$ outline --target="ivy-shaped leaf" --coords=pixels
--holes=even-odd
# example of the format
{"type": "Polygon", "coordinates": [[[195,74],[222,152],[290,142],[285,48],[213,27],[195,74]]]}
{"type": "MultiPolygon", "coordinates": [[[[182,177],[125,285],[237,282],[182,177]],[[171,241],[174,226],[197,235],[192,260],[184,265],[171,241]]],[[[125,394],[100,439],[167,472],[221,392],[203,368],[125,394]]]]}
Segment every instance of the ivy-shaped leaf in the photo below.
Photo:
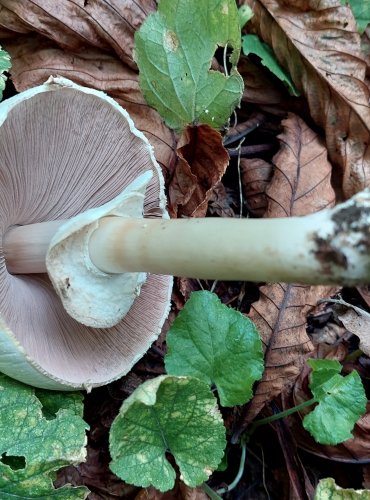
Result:
{"type": "Polygon", "coordinates": [[[359,375],[355,370],[345,376],[340,375],[341,366],[338,361],[330,360],[310,359],[308,362],[312,369],[310,388],[317,402],[319,403],[313,411],[304,417],[303,422],[304,428],[309,431],[318,442],[322,444],[334,445],[344,441],[352,437],[352,430],[355,424],[361,415],[365,413],[367,400],[364,388],[359,375]]]}
{"type": "Polygon", "coordinates": [[[4,50],[0,48],[0,100],[2,99],[2,95],[5,88],[6,77],[4,74],[4,72],[9,70],[11,67],[10,55],[4,50]]]}
{"type": "Polygon", "coordinates": [[[206,291],[201,291],[193,293],[171,326],[167,336],[167,342],[168,352],[165,358],[166,369],[169,374],[194,376],[210,384],[215,384],[218,390],[220,401],[223,406],[231,406],[243,404],[251,399],[253,383],[262,377],[264,367],[262,345],[259,334],[253,322],[242,314],[222,304],[217,295],[206,291]]]}
{"type": "Polygon", "coordinates": [[[51,393],[50,397],[53,401],[52,405],[48,404],[47,391],[41,391],[45,402],[41,402],[35,394],[35,389],[20,383],[0,373],[0,499],[13,499],[58,498],[68,500],[85,498],[89,492],[85,487],[76,488],[66,487],[55,489],[52,482],[55,476],[55,472],[63,466],[81,463],[85,458],[86,431],[88,427],[82,418],[83,406],[81,394],[69,394],[51,393]],[[43,404],[45,405],[47,419],[43,414],[43,404]],[[56,401],[60,401],[60,410],[56,406],[56,401]],[[64,396],[67,401],[63,403],[64,396]]]}
{"type": "Polygon", "coordinates": [[[141,384],[123,403],[119,414],[113,422],[110,433],[110,452],[112,457],[111,470],[124,481],[142,487],[152,485],[161,491],[170,490],[174,485],[176,473],[166,456],[167,451],[172,454],[180,470],[182,480],[188,485],[193,487],[205,481],[221,461],[225,444],[225,430],[215,397],[205,383],[194,378],[186,377],[161,376],[141,384]]]}
{"type": "Polygon", "coordinates": [[[243,80],[235,68],[240,55],[240,29],[238,11],[234,0],[161,0],[157,12],[149,16],[135,35],[135,58],[140,71],[139,80],[141,89],[148,103],[160,113],[170,128],[183,129],[189,124],[205,123],[216,128],[222,127],[227,121],[236,106],[239,105],[243,90],[243,80]],[[230,58],[231,67],[229,75],[210,69],[212,60],[217,48],[227,46],[232,52],[230,58]]]}
{"type": "Polygon", "coordinates": [[[299,96],[300,94],[296,88],[288,72],[279,64],[275,55],[271,47],[260,39],[257,35],[252,34],[248,34],[242,37],[242,43],[243,53],[247,56],[252,53],[258,56],[261,60],[261,64],[274,74],[279,79],[280,79],[287,88],[289,92],[292,96],[299,96]]]}

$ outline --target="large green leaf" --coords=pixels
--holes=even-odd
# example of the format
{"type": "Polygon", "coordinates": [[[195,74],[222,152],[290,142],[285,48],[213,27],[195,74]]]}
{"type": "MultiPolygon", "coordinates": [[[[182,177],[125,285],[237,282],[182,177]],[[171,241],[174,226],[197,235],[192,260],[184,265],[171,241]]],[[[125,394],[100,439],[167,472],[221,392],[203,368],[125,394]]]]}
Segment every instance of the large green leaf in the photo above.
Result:
{"type": "Polygon", "coordinates": [[[3,73],[11,68],[10,55],[4,50],[0,48],[0,100],[2,99],[2,95],[5,88],[6,77],[3,73]]]}
{"type": "Polygon", "coordinates": [[[287,88],[290,94],[294,96],[299,96],[300,94],[296,88],[288,72],[284,68],[280,66],[274,53],[270,46],[261,40],[257,35],[252,34],[248,34],[242,37],[242,43],[243,53],[247,56],[251,53],[258,56],[261,60],[261,64],[271,71],[287,88]]]}
{"type": "Polygon", "coordinates": [[[86,498],[88,491],[85,487],[73,488],[68,486],[58,489],[54,489],[52,481],[55,476],[54,472],[66,465],[81,463],[85,458],[86,433],[87,425],[82,418],[83,405],[81,394],[70,394],[50,393],[48,398],[47,391],[37,391],[42,394],[43,404],[35,394],[35,389],[20,383],[0,374],[0,456],[0,499],[31,498],[61,498],[65,499],[86,498]],[[60,404],[60,409],[55,405],[58,400],[60,404]],[[43,408],[47,418],[43,416],[43,408]]]}
{"type": "Polygon", "coordinates": [[[316,490],[314,500],[370,500],[370,490],[365,490],[343,489],[336,485],[334,479],[330,478],[321,479],[316,490]]]}
{"type": "Polygon", "coordinates": [[[135,35],[135,58],[139,68],[140,75],[139,80],[141,89],[148,103],[157,109],[170,128],[181,129],[190,124],[205,123],[216,128],[222,127],[227,121],[234,109],[240,102],[243,90],[243,80],[237,72],[236,67],[240,52],[240,26],[235,0],[161,0],[157,12],[149,16],[135,35]],[[217,47],[226,47],[234,50],[230,57],[231,68],[229,76],[211,69],[211,63],[217,47]]]}
{"type": "Polygon", "coordinates": [[[253,322],[242,314],[222,304],[215,294],[206,291],[194,292],[173,323],[167,336],[167,342],[168,352],[165,358],[166,369],[168,373],[175,375],[188,375],[196,377],[210,384],[215,384],[218,390],[221,404],[225,406],[232,406],[246,403],[252,396],[252,385],[262,377],[264,367],[262,345],[259,334],[253,322]]]}
{"type": "Polygon", "coordinates": [[[180,470],[182,480],[189,486],[195,486],[205,481],[221,461],[225,444],[225,431],[215,397],[205,383],[197,379],[185,377],[160,376],[143,384],[128,398],[124,402],[117,417],[112,425],[110,433],[110,451],[112,458],[111,469],[120,478],[134,485],[145,487],[152,485],[163,492],[173,487],[176,474],[166,456],[167,451],[173,455],[180,470]]]}
{"type": "Polygon", "coordinates": [[[367,398],[359,375],[355,370],[346,376],[340,375],[341,367],[339,361],[329,360],[307,360],[312,369],[310,388],[315,398],[319,403],[313,411],[304,417],[303,424],[304,428],[310,432],[319,443],[334,445],[344,441],[352,437],[352,429],[357,421],[366,409],[367,398]]]}

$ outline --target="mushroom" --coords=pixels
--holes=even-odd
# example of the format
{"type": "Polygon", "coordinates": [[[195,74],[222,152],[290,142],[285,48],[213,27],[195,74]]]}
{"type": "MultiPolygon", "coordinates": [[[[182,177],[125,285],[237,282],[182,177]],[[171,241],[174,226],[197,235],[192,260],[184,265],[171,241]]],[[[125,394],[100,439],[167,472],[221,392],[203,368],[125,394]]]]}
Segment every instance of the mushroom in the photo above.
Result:
{"type": "Polygon", "coordinates": [[[126,112],[102,93],[77,86],[64,79],[52,78],[47,83],[4,102],[0,107],[3,124],[0,130],[0,171],[2,179],[2,225],[1,342],[0,369],[15,378],[42,387],[71,389],[79,387],[89,388],[106,383],[126,373],[156,337],[167,313],[171,284],[170,274],[201,278],[296,282],[314,284],[337,283],[355,284],[370,281],[369,247],[370,191],[365,191],[334,208],[303,217],[258,220],[216,219],[169,220],[164,208],[163,181],[149,144],[140,132],[136,131],[126,112]],[[25,139],[19,145],[14,141],[20,130],[25,139]],[[61,300],[57,298],[48,276],[61,300]],[[19,301],[25,304],[19,312],[19,301]]]}
{"type": "MultiPolygon", "coordinates": [[[[89,210],[108,204],[118,196],[124,204],[131,196],[140,207],[127,207],[127,212],[148,218],[167,218],[162,176],[151,147],[142,133],[137,130],[127,113],[112,99],[100,92],[81,87],[61,78],[51,78],[47,83],[22,93],[0,104],[0,202],[2,247],[0,253],[0,370],[15,379],[42,388],[71,390],[79,388],[90,389],[118,378],[129,371],[133,365],[148,349],[159,333],[169,311],[172,277],[132,272],[129,278],[133,287],[126,306],[129,310],[116,326],[101,328],[88,327],[74,320],[66,311],[57,296],[47,274],[11,274],[12,262],[17,260],[17,247],[12,244],[12,234],[17,235],[17,226],[30,227],[36,240],[38,223],[50,221],[53,232],[64,221],[89,210]],[[142,173],[147,187],[144,199],[136,180],[142,173]]],[[[71,285],[65,281],[66,290],[71,285]]]]}

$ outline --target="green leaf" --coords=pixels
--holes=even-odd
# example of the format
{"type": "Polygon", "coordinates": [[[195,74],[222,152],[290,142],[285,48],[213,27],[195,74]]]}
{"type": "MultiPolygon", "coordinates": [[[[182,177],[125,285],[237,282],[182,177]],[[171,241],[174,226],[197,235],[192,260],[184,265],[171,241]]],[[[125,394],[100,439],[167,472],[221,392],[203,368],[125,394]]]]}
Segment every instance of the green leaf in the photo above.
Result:
{"type": "Polygon", "coordinates": [[[245,26],[246,23],[250,21],[254,14],[252,9],[247,5],[241,5],[238,10],[239,18],[239,22],[241,29],[245,26]]]}
{"type": "Polygon", "coordinates": [[[370,500],[370,490],[365,490],[343,489],[336,485],[334,479],[330,478],[321,479],[316,490],[314,500],[370,500]]]}
{"type": "Polygon", "coordinates": [[[139,70],[139,84],[147,102],[159,112],[170,128],[182,129],[189,124],[205,123],[216,128],[222,127],[227,121],[234,109],[240,102],[244,86],[242,78],[236,70],[236,66],[240,53],[240,29],[238,11],[234,0],[161,0],[157,12],[149,16],[135,35],[135,57],[139,70]],[[210,69],[212,60],[217,47],[226,47],[233,50],[230,58],[231,68],[229,76],[210,69]]]}
{"type": "Polygon", "coordinates": [[[358,30],[361,35],[364,32],[367,26],[370,22],[370,0],[341,0],[342,5],[349,4],[352,10],[354,16],[356,20],[358,30]]]}
{"type": "Polygon", "coordinates": [[[9,70],[11,68],[10,55],[4,50],[0,48],[0,100],[2,99],[2,95],[5,88],[5,83],[7,78],[4,74],[4,72],[9,70]]]}
{"type": "Polygon", "coordinates": [[[218,390],[221,404],[225,406],[231,406],[243,404],[251,399],[253,383],[262,377],[264,367],[262,345],[259,334],[253,322],[242,314],[222,304],[215,294],[205,291],[192,293],[190,298],[173,323],[167,336],[167,342],[168,352],[165,358],[166,369],[169,374],[194,376],[210,384],[215,384],[218,390]]]}
{"type": "Polygon", "coordinates": [[[172,466],[165,456],[168,451],[172,454],[180,470],[182,480],[188,485],[193,487],[205,481],[221,461],[225,444],[225,431],[215,398],[206,384],[194,378],[165,376],[161,376],[144,383],[125,400],[117,417],[113,422],[110,433],[110,452],[112,457],[111,470],[124,481],[138,486],[147,487],[151,485],[163,492],[173,488],[176,474],[172,466]]]}
{"type": "Polygon", "coordinates": [[[263,43],[257,35],[249,34],[242,37],[242,43],[243,53],[247,56],[252,53],[261,58],[261,64],[266,67],[279,79],[283,82],[292,96],[299,96],[300,92],[296,88],[288,72],[280,66],[274,53],[270,46],[264,42],[263,43]]]}
{"type": "Polygon", "coordinates": [[[344,441],[352,437],[351,431],[357,421],[366,409],[367,398],[359,375],[356,371],[352,371],[349,375],[345,376],[340,375],[341,367],[339,361],[329,360],[307,360],[312,369],[310,388],[315,398],[319,403],[313,411],[304,417],[303,422],[304,428],[310,432],[319,443],[334,445],[344,441]]]}
{"type": "Polygon", "coordinates": [[[81,463],[85,458],[86,431],[88,427],[81,417],[83,409],[81,394],[67,394],[63,403],[64,394],[50,393],[48,399],[46,391],[36,391],[42,395],[43,404],[36,395],[34,389],[0,374],[0,499],[57,498],[68,499],[85,498],[89,492],[85,487],[76,488],[66,487],[55,489],[52,482],[55,476],[55,472],[63,466],[81,463]],[[43,405],[51,415],[50,411],[52,407],[53,419],[46,419],[43,414],[43,405]],[[59,399],[61,408],[57,408],[55,403],[59,399]]]}

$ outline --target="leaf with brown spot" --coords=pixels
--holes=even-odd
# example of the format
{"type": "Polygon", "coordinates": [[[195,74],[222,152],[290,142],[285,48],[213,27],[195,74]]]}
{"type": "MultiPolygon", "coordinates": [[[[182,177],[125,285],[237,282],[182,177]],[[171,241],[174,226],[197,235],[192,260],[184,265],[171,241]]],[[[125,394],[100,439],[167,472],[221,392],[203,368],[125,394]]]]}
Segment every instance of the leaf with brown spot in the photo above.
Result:
{"type": "Polygon", "coordinates": [[[331,161],[341,168],[343,190],[347,198],[370,184],[370,121],[369,90],[365,82],[366,66],[361,49],[360,36],[357,32],[355,19],[349,7],[340,5],[340,0],[285,0],[281,2],[277,0],[245,0],[253,8],[254,14],[251,23],[262,39],[272,47],[280,64],[288,70],[295,85],[306,96],[312,117],[325,131],[328,151],[331,161]]]}
{"type": "Polygon", "coordinates": [[[57,43],[62,48],[73,52],[83,50],[91,46],[106,51],[113,50],[122,61],[131,67],[136,68],[132,55],[134,44],[134,34],[150,12],[156,11],[156,0],[91,0],[87,2],[68,0],[0,0],[0,7],[0,36],[9,37],[10,32],[14,32],[14,36],[27,32],[34,32],[39,33],[57,43]]]}
{"type": "MultiPolygon", "coordinates": [[[[292,384],[300,372],[306,356],[313,348],[306,331],[306,316],[320,298],[330,295],[332,288],[277,283],[260,287],[260,300],[252,304],[250,317],[255,323],[261,335],[265,348],[265,372],[261,381],[258,385],[246,417],[247,423],[253,419],[266,403],[292,384]]],[[[319,137],[297,116],[291,114],[283,123],[284,131],[279,137],[281,147],[273,159],[275,171],[270,184],[267,189],[268,205],[265,217],[283,217],[304,215],[334,205],[335,195],[330,183],[331,166],[326,157],[326,151],[319,137]]]]}
{"type": "Polygon", "coordinates": [[[174,133],[167,128],[158,113],[147,105],[139,89],[137,73],[123,63],[115,56],[94,48],[90,48],[78,53],[67,52],[59,48],[55,43],[38,35],[27,35],[14,40],[4,41],[3,45],[10,54],[12,61],[12,81],[19,92],[43,83],[52,75],[57,75],[66,77],[81,85],[97,89],[105,92],[112,97],[128,111],[137,126],[147,137],[154,148],[157,160],[164,167],[169,168],[175,159],[175,140],[174,133]]]}
{"type": "Polygon", "coordinates": [[[179,140],[177,150],[178,160],[173,177],[169,184],[169,210],[172,217],[204,217],[207,211],[208,201],[214,188],[221,179],[229,162],[229,156],[223,145],[221,133],[207,125],[188,126],[183,132],[179,140]]]}

